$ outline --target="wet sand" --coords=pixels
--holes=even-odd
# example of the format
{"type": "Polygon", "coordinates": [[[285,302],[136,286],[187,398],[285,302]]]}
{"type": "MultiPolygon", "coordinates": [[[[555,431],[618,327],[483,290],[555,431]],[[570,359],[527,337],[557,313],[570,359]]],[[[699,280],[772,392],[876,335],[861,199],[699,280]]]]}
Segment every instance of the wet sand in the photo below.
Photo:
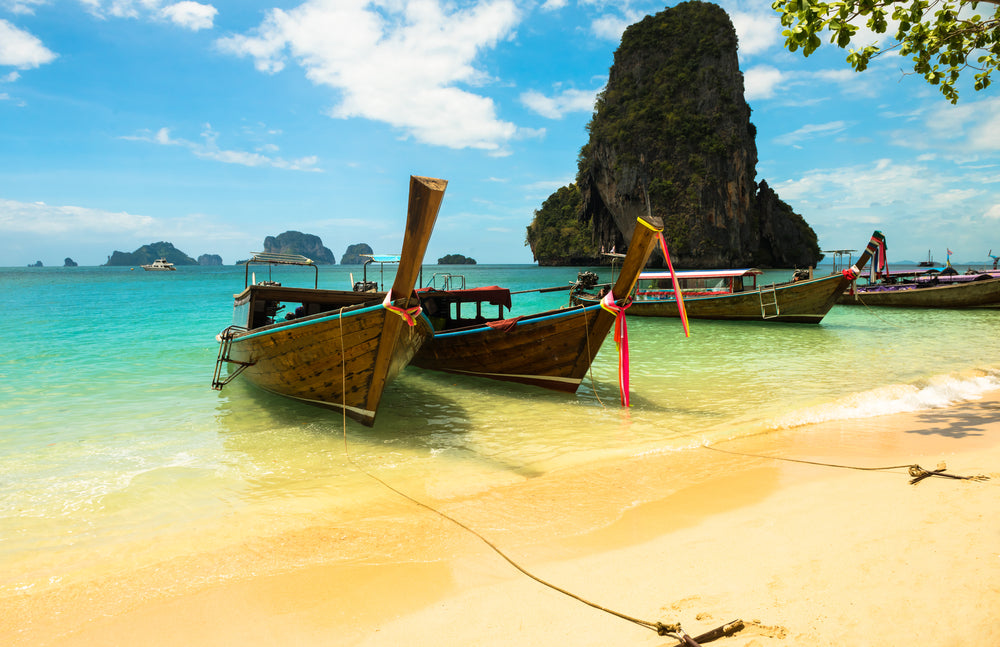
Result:
{"type": "MultiPolygon", "coordinates": [[[[715,445],[546,474],[471,496],[438,501],[423,491],[413,495],[478,532],[531,574],[591,602],[644,622],[678,623],[692,636],[739,618],[747,628],[713,646],[1000,644],[1000,391],[983,398],[944,409],[801,427],[715,445]],[[911,486],[907,464],[933,470],[943,461],[950,475],[989,475],[987,482],[931,477],[911,486]],[[885,470],[862,470],[787,461],[780,458],[862,468],[901,466],[885,470]]],[[[401,499],[390,514],[355,526],[323,526],[218,553],[184,555],[152,567],[18,597],[0,598],[0,643],[11,645],[522,645],[674,645],[677,641],[560,593],[519,572],[477,536],[428,510],[401,499]],[[324,555],[316,564],[301,556],[324,555]]]]}

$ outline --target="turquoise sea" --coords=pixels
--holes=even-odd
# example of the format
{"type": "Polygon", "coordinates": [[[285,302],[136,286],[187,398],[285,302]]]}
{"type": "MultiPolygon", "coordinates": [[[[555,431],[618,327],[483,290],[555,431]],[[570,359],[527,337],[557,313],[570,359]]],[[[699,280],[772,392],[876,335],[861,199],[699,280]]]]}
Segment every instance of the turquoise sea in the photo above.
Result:
{"type": "MultiPolygon", "coordinates": [[[[375,427],[366,428],[335,413],[265,394],[237,379],[220,393],[209,388],[217,353],[216,334],[231,322],[232,296],[244,286],[244,267],[181,267],[176,273],[101,267],[0,269],[0,308],[5,326],[0,341],[0,599],[151,567],[182,555],[213,555],[257,538],[390,515],[400,501],[359,472],[356,464],[417,495],[443,500],[595,461],[681,450],[698,444],[817,422],[945,406],[1000,387],[1000,311],[928,311],[836,306],[820,325],[691,321],[691,338],[684,337],[678,320],[629,318],[632,408],[619,407],[615,343],[607,339],[584,386],[574,396],[409,368],[386,390],[375,427]]],[[[544,268],[520,265],[424,267],[423,282],[442,270],[465,275],[469,287],[496,284],[519,290],[564,285],[586,268],[544,268]]],[[[569,296],[563,292],[516,294],[514,314],[561,307],[569,296]]],[[[322,267],[320,286],[345,289],[362,274],[360,267],[322,267]]],[[[215,563],[198,571],[205,581],[232,576],[231,566],[215,563]]],[[[766,278],[785,281],[792,272],[771,271],[766,278]]],[[[302,553],[301,562],[330,558],[302,553]]]]}

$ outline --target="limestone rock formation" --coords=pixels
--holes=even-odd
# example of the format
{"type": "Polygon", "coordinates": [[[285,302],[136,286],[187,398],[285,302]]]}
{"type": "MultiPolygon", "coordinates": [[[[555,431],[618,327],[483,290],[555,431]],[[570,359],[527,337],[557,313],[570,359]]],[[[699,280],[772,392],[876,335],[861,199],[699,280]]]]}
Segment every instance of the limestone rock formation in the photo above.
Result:
{"type": "Polygon", "coordinates": [[[64,267],[77,267],[78,263],[73,260],[72,258],[68,257],[64,259],[64,267]]]}
{"type": "MultiPolygon", "coordinates": [[[[754,128],[743,92],[743,77],[738,65],[736,34],[728,14],[715,4],[691,0],[644,19],[626,29],[588,129],[591,137],[579,156],[577,181],[584,199],[580,219],[592,222],[597,243],[608,249],[630,239],[638,216],[647,213],[647,195],[652,213],[665,221],[664,233],[674,264],[686,268],[758,266],[781,267],[813,265],[822,258],[813,229],[764,183],[755,182],[757,157],[754,128]]],[[[651,263],[663,262],[658,252],[651,263]]]]}
{"type": "Polygon", "coordinates": [[[202,266],[223,266],[222,256],[215,254],[201,254],[197,260],[198,264],[202,266]]]}
{"type": "Polygon", "coordinates": [[[370,255],[374,253],[371,247],[365,243],[356,243],[348,246],[340,261],[341,265],[362,265],[367,259],[361,255],[365,254],[370,255]]]}
{"type": "Polygon", "coordinates": [[[459,254],[449,254],[438,259],[437,263],[440,265],[452,265],[469,264],[473,265],[477,264],[475,259],[459,254]]]}
{"type": "Polygon", "coordinates": [[[317,264],[336,264],[335,256],[329,249],[323,246],[322,241],[318,236],[295,231],[287,231],[275,237],[270,235],[264,239],[264,251],[270,253],[296,254],[304,256],[312,260],[317,264]]]}
{"type": "Polygon", "coordinates": [[[197,261],[174,247],[172,243],[160,241],[143,246],[131,253],[116,251],[110,256],[105,266],[136,266],[146,264],[150,264],[158,258],[164,258],[175,265],[197,265],[197,261]]]}

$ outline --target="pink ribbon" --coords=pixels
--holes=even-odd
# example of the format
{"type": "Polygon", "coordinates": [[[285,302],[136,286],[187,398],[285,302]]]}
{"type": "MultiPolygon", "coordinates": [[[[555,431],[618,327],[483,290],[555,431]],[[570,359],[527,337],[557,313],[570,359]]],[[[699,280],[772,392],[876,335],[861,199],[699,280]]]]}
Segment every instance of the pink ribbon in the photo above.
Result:
{"type": "Polygon", "coordinates": [[[409,308],[401,308],[392,304],[392,291],[387,291],[385,299],[382,306],[391,312],[395,313],[404,319],[410,327],[415,326],[415,318],[421,314],[422,310],[419,305],[409,308]]]}
{"type": "Polygon", "coordinates": [[[615,316],[615,326],[614,337],[619,353],[619,382],[622,406],[629,407],[629,358],[627,326],[625,312],[630,304],[619,306],[615,303],[614,294],[610,291],[601,299],[601,307],[615,316]]]}

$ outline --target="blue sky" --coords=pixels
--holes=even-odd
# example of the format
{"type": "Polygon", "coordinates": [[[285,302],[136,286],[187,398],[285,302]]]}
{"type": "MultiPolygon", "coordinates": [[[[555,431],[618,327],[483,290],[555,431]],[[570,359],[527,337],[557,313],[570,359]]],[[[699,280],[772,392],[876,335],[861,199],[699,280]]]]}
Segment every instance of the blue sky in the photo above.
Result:
{"type": "MultiPolygon", "coordinates": [[[[82,265],[102,265],[111,253],[166,239],[191,256],[219,253],[227,265],[262,248],[263,238],[292,229],[319,235],[339,259],[349,244],[367,241],[378,254],[399,252],[409,174],[446,178],[450,183],[426,259],[459,252],[485,263],[532,263],[524,232],[535,211],[554,190],[573,181],[596,94],[604,85],[623,29],[665,4],[635,0],[329,0],[178,2],[167,0],[0,0],[0,266],[59,265],[69,256],[82,265]]],[[[809,59],[783,50],[780,24],[768,1],[724,0],[740,39],[740,63],[757,132],[758,174],[816,230],[822,249],[862,247],[875,227],[886,232],[890,260],[943,259],[949,247],[956,262],[983,262],[1000,247],[1000,101],[993,88],[977,93],[965,86],[955,107],[892,53],[879,58],[861,75],[849,69],[842,51],[826,43],[809,59]]]]}

